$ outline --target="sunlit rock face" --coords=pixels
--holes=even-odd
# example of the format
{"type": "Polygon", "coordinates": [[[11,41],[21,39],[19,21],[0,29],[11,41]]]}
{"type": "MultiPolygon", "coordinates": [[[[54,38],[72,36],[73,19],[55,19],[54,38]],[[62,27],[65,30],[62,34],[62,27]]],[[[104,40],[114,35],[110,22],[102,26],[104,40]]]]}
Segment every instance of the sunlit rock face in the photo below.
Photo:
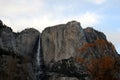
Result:
{"type": "Polygon", "coordinates": [[[116,51],[115,48],[111,42],[107,41],[107,39],[104,33],[98,31],[90,27],[83,29],[80,24],[80,23],[76,21],[72,21],[65,24],[56,25],[54,26],[48,27],[41,33],[38,31],[32,28],[23,30],[22,32],[18,32],[18,33],[13,32],[11,28],[5,25],[0,20],[0,80],[120,80],[120,57],[116,51]]]}
{"type": "Polygon", "coordinates": [[[47,65],[50,61],[54,60],[52,61],[57,61],[62,59],[66,59],[72,57],[76,55],[76,49],[86,43],[85,35],[81,26],[79,25],[81,24],[75,21],[71,21],[73,22],[69,22],[66,24],[57,25],[55,26],[46,28],[42,33],[42,44],[44,45],[42,45],[44,56],[45,64],[47,65]]]}
{"type": "Polygon", "coordinates": [[[77,80],[75,79],[82,80],[118,80],[120,79],[118,75],[120,75],[119,70],[120,72],[119,68],[118,63],[119,65],[119,56],[116,51],[112,43],[108,42],[104,33],[97,31],[90,27],[83,29],[80,24],[81,23],[74,21],[72,21],[65,24],[58,25],[46,28],[42,33],[42,48],[44,56],[44,62],[45,64],[48,77],[48,80],[77,80]]]}

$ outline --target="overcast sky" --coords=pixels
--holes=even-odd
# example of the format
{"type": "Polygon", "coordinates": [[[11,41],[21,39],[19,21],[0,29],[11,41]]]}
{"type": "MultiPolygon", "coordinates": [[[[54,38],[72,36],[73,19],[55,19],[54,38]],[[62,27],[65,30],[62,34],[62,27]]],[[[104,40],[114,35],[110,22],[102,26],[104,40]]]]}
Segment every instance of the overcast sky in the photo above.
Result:
{"type": "Polygon", "coordinates": [[[0,19],[7,25],[11,27],[16,32],[18,32],[26,28],[32,27],[37,29],[41,32],[44,28],[48,26],[52,26],[58,24],[67,23],[68,21],[75,20],[81,23],[82,27],[84,28],[89,26],[94,28],[105,33],[109,41],[110,41],[114,44],[120,54],[120,36],[119,38],[120,32],[120,0],[0,0],[0,19]]]}

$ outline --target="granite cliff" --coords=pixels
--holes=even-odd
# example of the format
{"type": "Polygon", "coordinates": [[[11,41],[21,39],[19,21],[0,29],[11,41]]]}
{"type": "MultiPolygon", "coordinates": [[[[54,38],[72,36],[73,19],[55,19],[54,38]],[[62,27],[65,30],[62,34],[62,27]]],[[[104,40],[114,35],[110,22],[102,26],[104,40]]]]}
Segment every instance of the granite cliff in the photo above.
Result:
{"type": "Polygon", "coordinates": [[[38,42],[40,35],[39,31],[36,30],[31,28],[30,29],[26,29],[21,32],[17,33],[13,32],[11,28],[5,25],[1,22],[0,23],[0,80],[37,80],[36,78],[36,74],[34,73],[36,73],[38,69],[37,68],[36,62],[38,61],[36,59],[37,53],[38,42]]]}
{"type": "Polygon", "coordinates": [[[120,57],[115,49],[114,45],[110,42],[107,39],[104,33],[98,31],[90,27],[83,29],[80,24],[80,23],[76,21],[72,21],[65,24],[62,24],[54,26],[48,27],[41,33],[38,31],[32,28],[23,30],[22,32],[17,33],[13,32],[11,28],[5,25],[0,20],[0,80],[120,80],[120,57]]]}

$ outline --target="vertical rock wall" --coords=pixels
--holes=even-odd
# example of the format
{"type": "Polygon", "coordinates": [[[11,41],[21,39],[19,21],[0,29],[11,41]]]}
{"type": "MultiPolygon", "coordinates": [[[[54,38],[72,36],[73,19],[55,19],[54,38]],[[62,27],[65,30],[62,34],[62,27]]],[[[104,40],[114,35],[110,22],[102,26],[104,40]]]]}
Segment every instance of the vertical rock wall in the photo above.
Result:
{"type": "Polygon", "coordinates": [[[76,49],[86,43],[86,41],[84,33],[82,28],[80,24],[81,23],[79,23],[75,21],[71,21],[73,22],[69,22],[66,24],[57,25],[55,26],[46,28],[42,33],[42,45],[43,43],[42,47],[44,56],[45,63],[46,65],[50,62],[53,61],[57,62],[56,61],[63,59],[66,59],[72,57],[76,55],[76,49]]]}
{"type": "Polygon", "coordinates": [[[36,76],[35,72],[36,66],[36,58],[38,38],[39,38],[40,34],[37,30],[30,28],[32,29],[26,29],[23,31],[19,33],[14,33],[11,28],[10,28],[6,26],[1,22],[0,25],[0,80],[36,80],[36,76]]]}

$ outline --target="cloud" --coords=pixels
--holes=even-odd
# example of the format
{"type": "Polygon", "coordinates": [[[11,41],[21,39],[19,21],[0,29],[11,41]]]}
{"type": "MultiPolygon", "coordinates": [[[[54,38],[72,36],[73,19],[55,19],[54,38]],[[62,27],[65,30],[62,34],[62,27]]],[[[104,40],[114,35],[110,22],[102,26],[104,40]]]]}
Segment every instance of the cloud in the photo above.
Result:
{"type": "Polygon", "coordinates": [[[120,34],[120,29],[117,30],[112,32],[110,32],[106,34],[108,38],[108,40],[109,40],[115,45],[117,46],[115,46],[119,54],[120,54],[120,37],[118,37],[118,34],[120,34]]]}
{"type": "Polygon", "coordinates": [[[118,34],[120,34],[120,29],[117,30],[112,32],[110,32],[108,33],[108,37],[110,40],[111,41],[112,41],[116,44],[120,44],[120,37],[118,37],[118,34]]]}
{"type": "Polygon", "coordinates": [[[101,4],[105,3],[107,1],[105,0],[87,0],[88,2],[92,2],[92,3],[100,5],[101,4]]]}
{"type": "Polygon", "coordinates": [[[97,24],[99,24],[102,18],[102,15],[97,14],[92,12],[86,12],[86,13],[80,16],[80,21],[83,27],[94,26],[97,24]]]}
{"type": "Polygon", "coordinates": [[[50,15],[45,14],[43,15],[31,16],[30,18],[26,17],[12,18],[12,19],[7,17],[6,19],[6,17],[2,17],[2,19],[3,23],[4,23],[12,28],[15,32],[19,32],[25,29],[26,28],[31,28],[32,27],[40,31],[44,30],[44,28],[48,26],[52,26],[58,24],[60,24],[59,20],[55,20],[51,18],[53,17],[50,15]]]}
{"type": "Polygon", "coordinates": [[[44,0],[14,0],[8,1],[10,0],[0,0],[0,11],[1,11],[0,15],[0,19],[2,19],[5,24],[12,27],[14,31],[20,31],[26,28],[27,27],[33,27],[41,31],[42,31],[45,27],[54,25],[62,23],[65,23],[71,20],[75,20],[80,21],[83,27],[91,26],[95,26],[95,25],[100,23],[101,17],[102,16],[93,12],[87,12],[83,13],[71,11],[75,9],[73,4],[73,8],[71,5],[67,6],[65,5],[67,4],[62,4],[62,3],[58,5],[59,1],[57,4],[52,3],[52,5],[48,2],[50,1],[44,0]],[[51,5],[52,7],[48,6],[51,5]]]}
{"type": "Polygon", "coordinates": [[[20,31],[26,28],[27,27],[33,27],[39,30],[40,31],[44,30],[44,28],[48,26],[52,26],[58,24],[62,24],[72,20],[76,20],[81,23],[82,27],[86,27],[90,26],[92,27],[100,23],[101,19],[101,15],[91,12],[86,12],[82,14],[70,16],[65,16],[63,15],[59,17],[58,14],[60,13],[55,12],[57,13],[53,12],[54,13],[50,12],[50,14],[46,13],[45,14],[33,15],[29,17],[26,16],[28,15],[25,16],[13,18],[9,17],[5,18],[7,17],[2,17],[3,22],[7,25],[12,27],[14,31],[20,31]]]}
{"type": "Polygon", "coordinates": [[[33,0],[35,1],[29,0],[9,0],[11,1],[7,0],[0,0],[0,9],[1,13],[0,11],[0,16],[4,16],[8,15],[6,16],[17,15],[26,13],[26,15],[29,11],[29,13],[32,12],[36,11],[36,10],[40,9],[40,6],[42,6],[42,2],[44,1],[40,0],[33,0]]]}

